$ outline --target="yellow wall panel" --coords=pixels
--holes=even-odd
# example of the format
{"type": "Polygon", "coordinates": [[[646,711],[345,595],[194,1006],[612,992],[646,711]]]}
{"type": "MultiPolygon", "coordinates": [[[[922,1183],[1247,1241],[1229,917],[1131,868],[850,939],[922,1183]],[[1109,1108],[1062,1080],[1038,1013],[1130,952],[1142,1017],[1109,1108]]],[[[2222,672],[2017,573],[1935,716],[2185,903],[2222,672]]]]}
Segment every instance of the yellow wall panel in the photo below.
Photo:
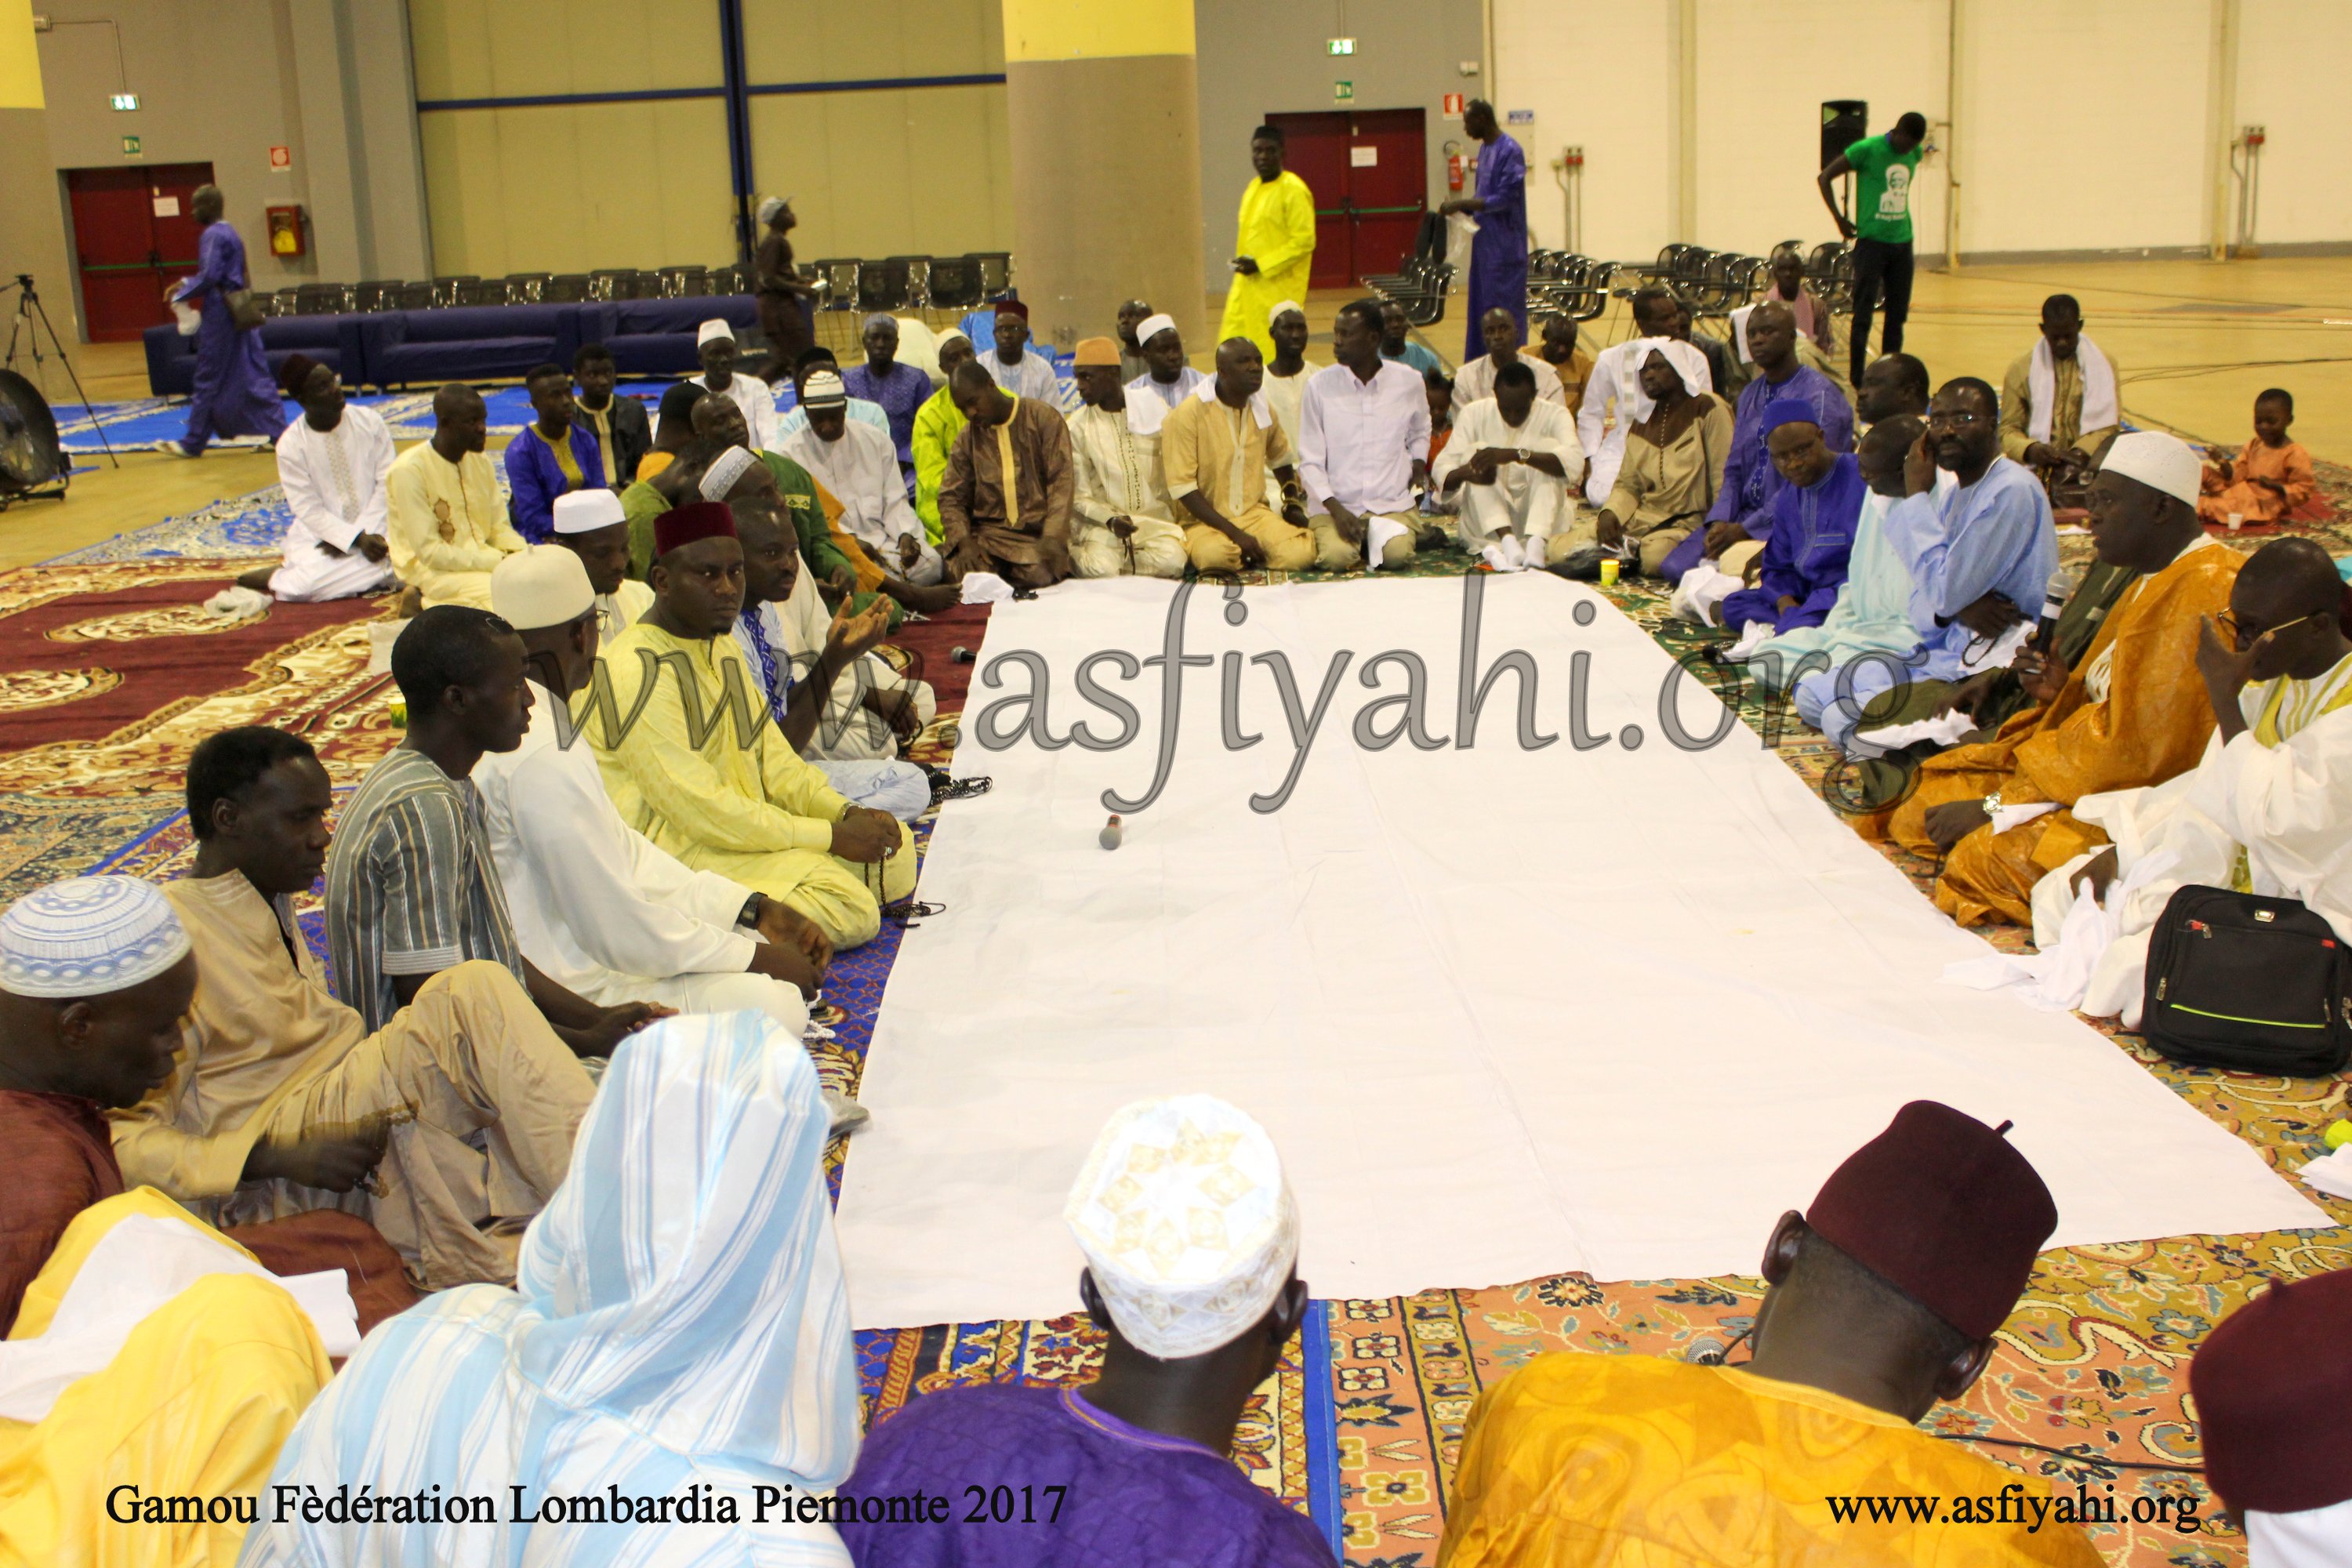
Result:
{"type": "Polygon", "coordinates": [[[752,84],[972,74],[1001,71],[1004,61],[998,0],[897,0],[886,7],[818,4],[806,0],[743,0],[746,67],[752,84]]]}
{"type": "Polygon", "coordinates": [[[420,117],[436,273],[495,277],[516,271],[583,272],[604,268],[729,264],[733,258],[723,110],[716,100],[431,112],[420,117]]]}
{"type": "Polygon", "coordinates": [[[1012,61],[1045,62],[1072,59],[1195,54],[1194,0],[1001,0],[1006,58],[1012,61]]]}
{"type": "Polygon", "coordinates": [[[942,254],[1012,248],[1011,163],[1002,85],[760,96],[751,101],[754,167],[761,192],[792,195],[800,223],[793,234],[796,258],[942,254]]]}
{"type": "Polygon", "coordinates": [[[417,96],[423,100],[719,86],[722,77],[717,7],[712,0],[408,0],[417,96]]]}
{"type": "Polygon", "coordinates": [[[33,27],[30,0],[0,0],[0,109],[42,110],[45,106],[37,39],[33,27]]]}

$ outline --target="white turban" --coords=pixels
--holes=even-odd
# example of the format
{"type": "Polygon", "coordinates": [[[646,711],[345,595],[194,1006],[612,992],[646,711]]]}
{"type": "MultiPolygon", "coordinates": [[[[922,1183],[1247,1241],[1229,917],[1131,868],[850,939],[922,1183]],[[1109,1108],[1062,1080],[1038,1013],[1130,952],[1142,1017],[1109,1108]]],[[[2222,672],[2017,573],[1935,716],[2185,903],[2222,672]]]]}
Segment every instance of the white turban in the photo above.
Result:
{"type": "Polygon", "coordinates": [[[156,887],[135,877],[102,875],[64,879],[34,890],[0,915],[0,989],[20,996],[63,999],[91,996],[126,990],[165,973],[191,951],[190,940],[172,907],[156,887]]]}
{"type": "Polygon", "coordinates": [[[1264,1129],[1245,1113],[1212,1096],[1194,1094],[1132,1103],[1115,1113],[1098,1138],[1069,1195],[1064,1214],[1121,1336],[1147,1353],[1165,1360],[1198,1355],[1228,1344],[1263,1319],[1291,1276],[1298,1247],[1298,1220],[1278,1155],[1264,1129]]]}
{"type": "Polygon", "coordinates": [[[574,534],[621,524],[626,520],[619,497],[612,491],[602,487],[569,492],[556,499],[552,505],[552,531],[559,534],[574,534]]]}
{"type": "Polygon", "coordinates": [[[775,216],[790,204],[790,196],[776,197],[772,196],[762,201],[756,211],[756,223],[763,228],[769,226],[775,216]]]}
{"type": "Polygon", "coordinates": [[[712,460],[700,481],[699,493],[704,500],[723,501],[742,475],[761,459],[748,447],[736,446],[728,448],[712,460]]]}
{"type": "Polygon", "coordinates": [[[1177,330],[1177,324],[1170,314],[1157,313],[1145,319],[1137,328],[1136,342],[1139,346],[1147,343],[1160,331],[1177,330]]]}
{"type": "Polygon", "coordinates": [[[541,543],[505,557],[490,573],[491,610],[520,632],[569,625],[587,613],[594,603],[594,594],[583,564],[576,552],[560,544],[541,543]]]}
{"type": "Polygon", "coordinates": [[[1693,344],[1678,339],[1660,337],[1637,340],[1635,350],[1622,361],[1628,379],[1633,383],[1632,402],[1637,403],[1641,410],[1638,417],[1647,418],[1650,401],[1639,389],[1639,373],[1652,352],[1662,353],[1675,368],[1687,393],[1695,395],[1708,392],[1712,386],[1711,374],[1703,353],[1693,344]]]}
{"type": "Polygon", "coordinates": [[[723,319],[712,319],[702,321],[696,336],[698,350],[701,345],[723,337],[732,342],[734,336],[732,325],[723,319]]]}
{"type": "Polygon", "coordinates": [[[1267,322],[1269,329],[1286,312],[1297,312],[1305,315],[1303,308],[1297,300],[1286,300],[1276,303],[1269,310],[1267,322]]]}
{"type": "Polygon", "coordinates": [[[2127,431],[2116,437],[2100,464],[2100,471],[2125,476],[2194,508],[2199,503],[2203,465],[2194,449],[2174,436],[2156,431],[2127,431]]]}

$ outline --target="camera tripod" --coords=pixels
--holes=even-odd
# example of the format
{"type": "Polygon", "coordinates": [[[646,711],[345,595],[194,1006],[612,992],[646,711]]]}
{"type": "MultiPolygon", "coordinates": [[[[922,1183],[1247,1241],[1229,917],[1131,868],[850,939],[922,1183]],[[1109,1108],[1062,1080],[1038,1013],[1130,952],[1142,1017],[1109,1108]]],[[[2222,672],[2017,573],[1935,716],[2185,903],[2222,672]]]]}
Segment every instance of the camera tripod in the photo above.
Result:
{"type": "Polygon", "coordinates": [[[5,358],[0,360],[0,366],[14,372],[19,351],[20,337],[29,353],[33,369],[32,382],[47,396],[45,357],[40,336],[46,331],[50,348],[67,375],[110,462],[119,469],[120,461],[37,292],[32,274],[19,273],[11,283],[0,284],[0,297],[12,288],[19,292],[5,358]]]}

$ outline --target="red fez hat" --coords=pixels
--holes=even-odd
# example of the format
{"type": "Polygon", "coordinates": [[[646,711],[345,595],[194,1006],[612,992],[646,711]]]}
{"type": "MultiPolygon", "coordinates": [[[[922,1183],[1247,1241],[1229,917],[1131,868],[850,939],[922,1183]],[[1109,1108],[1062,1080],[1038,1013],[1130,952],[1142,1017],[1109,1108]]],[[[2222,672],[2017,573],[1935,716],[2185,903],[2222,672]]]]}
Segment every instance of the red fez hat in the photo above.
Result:
{"type": "Polygon", "coordinates": [[[319,367],[319,363],[305,354],[298,353],[289,356],[279,368],[278,384],[286,395],[299,399],[310,374],[319,367]]]}
{"type": "Polygon", "coordinates": [[[654,533],[655,552],[657,557],[698,542],[715,537],[737,538],[738,532],[731,511],[725,503],[698,500],[674,508],[656,516],[654,533]]]}
{"type": "Polygon", "coordinates": [[[1025,303],[1016,299],[1007,299],[994,301],[992,307],[992,314],[1010,313],[1014,314],[1025,321],[1029,319],[1029,310],[1025,303]]]}
{"type": "Polygon", "coordinates": [[[2232,1511],[2301,1512],[2352,1500],[2352,1270],[2341,1270],[2298,1282],[2280,1281],[2221,1322],[2193,1356],[2189,1381],[2202,1427],[2207,1480],[2232,1511]]]}
{"type": "Polygon", "coordinates": [[[1943,1104],[1922,1100],[1903,1106],[1885,1131],[1851,1155],[1831,1174],[1804,1216],[1809,1226],[1841,1250],[1970,1339],[1989,1338],[2008,1317],[2030,1278],[2036,1254],[2056,1226],[2056,1209],[2047,1188],[2031,1164],[2005,1137],[2010,1122],[1994,1129],[1943,1104]]]}

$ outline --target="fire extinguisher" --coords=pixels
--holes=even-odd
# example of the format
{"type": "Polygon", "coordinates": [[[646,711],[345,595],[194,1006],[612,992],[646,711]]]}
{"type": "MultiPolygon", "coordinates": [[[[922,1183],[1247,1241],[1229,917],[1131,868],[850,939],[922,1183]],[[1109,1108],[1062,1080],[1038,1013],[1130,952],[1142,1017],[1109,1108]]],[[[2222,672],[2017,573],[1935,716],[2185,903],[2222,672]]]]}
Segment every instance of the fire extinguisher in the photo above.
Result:
{"type": "Polygon", "coordinates": [[[1457,153],[1447,156],[1447,184],[1449,190],[1457,193],[1463,190],[1465,182],[1465,168],[1463,157],[1457,153]]]}

